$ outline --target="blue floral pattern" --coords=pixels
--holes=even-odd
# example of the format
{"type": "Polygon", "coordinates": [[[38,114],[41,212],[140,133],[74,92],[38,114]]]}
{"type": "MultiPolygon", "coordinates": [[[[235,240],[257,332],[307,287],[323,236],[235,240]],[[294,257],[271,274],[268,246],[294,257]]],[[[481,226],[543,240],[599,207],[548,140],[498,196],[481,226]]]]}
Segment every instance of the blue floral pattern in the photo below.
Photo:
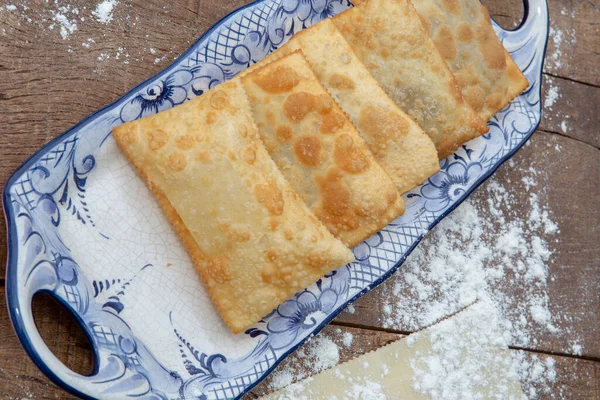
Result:
{"type": "MultiPolygon", "coordinates": [[[[97,277],[92,266],[83,268],[63,240],[62,229],[83,226],[96,228],[94,217],[99,200],[88,193],[88,184],[104,167],[100,155],[114,126],[168,109],[201,94],[256,62],[283,44],[296,32],[352,6],[347,0],[264,0],[252,4],[232,14],[165,71],[146,82],[105,110],[89,118],[42,149],[10,178],[4,193],[4,204],[9,225],[10,258],[7,273],[7,295],[12,321],[24,346],[37,365],[55,382],[81,397],[167,399],[230,399],[239,397],[263,378],[277,363],[311,335],[317,332],[349,303],[379,284],[395,270],[428,229],[466,198],[471,191],[519,148],[530,137],[540,121],[540,78],[547,33],[547,8],[544,0],[530,0],[529,9],[535,11],[518,31],[504,31],[496,26],[499,36],[531,83],[531,87],[490,121],[490,133],[467,144],[441,163],[441,171],[406,196],[407,212],[373,237],[353,249],[357,261],[331,273],[285,302],[244,334],[242,338],[252,349],[240,357],[230,357],[228,349],[205,345],[179,328],[181,315],[174,308],[168,316],[173,342],[180,350],[179,366],[169,368],[157,355],[162,343],[142,340],[134,334],[135,317],[128,315],[128,288],[151,270],[150,259],[135,265],[137,276],[97,277]],[[88,332],[97,357],[97,370],[91,377],[81,377],[57,362],[36,334],[29,304],[34,294],[42,290],[50,292],[71,309],[88,332]]],[[[98,241],[110,241],[111,233],[97,230],[98,241]]]]}

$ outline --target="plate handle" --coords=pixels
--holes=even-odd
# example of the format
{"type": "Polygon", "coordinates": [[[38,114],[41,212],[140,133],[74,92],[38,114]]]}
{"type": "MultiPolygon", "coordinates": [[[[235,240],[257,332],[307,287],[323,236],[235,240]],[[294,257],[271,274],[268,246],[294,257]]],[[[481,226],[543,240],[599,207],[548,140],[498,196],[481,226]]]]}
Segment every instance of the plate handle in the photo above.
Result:
{"type": "MultiPolygon", "coordinates": [[[[530,49],[544,49],[548,38],[548,29],[549,25],[547,0],[523,0],[524,10],[524,16],[519,26],[513,30],[504,30],[494,22],[494,27],[504,45],[514,58],[514,53],[523,53],[522,48],[527,47],[530,49]]],[[[540,62],[543,61],[544,52],[539,52],[536,55],[540,62]]]]}
{"type": "Polygon", "coordinates": [[[74,393],[83,398],[89,399],[89,384],[97,379],[99,357],[85,324],[77,311],[73,308],[69,302],[57,289],[60,285],[52,266],[40,262],[28,277],[29,284],[25,286],[26,290],[15,291],[13,285],[7,285],[7,295],[10,314],[14,327],[27,353],[38,367],[57,384],[68,385],[74,393]],[[61,362],[47,346],[40,334],[35,323],[32,306],[33,297],[38,293],[46,293],[57,301],[73,315],[88,338],[94,353],[94,372],[88,376],[81,375],[71,370],[61,362]],[[16,296],[18,296],[18,303],[15,305],[16,296]]]}
{"type": "Polygon", "coordinates": [[[142,343],[138,342],[127,325],[107,302],[98,302],[93,293],[93,288],[81,274],[79,266],[69,258],[59,257],[52,261],[44,260],[36,262],[24,279],[23,285],[18,291],[14,282],[7,284],[7,300],[13,326],[27,353],[38,367],[59,386],[66,387],[81,398],[90,399],[98,398],[127,399],[134,397],[157,400],[161,398],[156,392],[149,380],[149,375],[153,376],[153,383],[170,393],[176,393],[181,384],[181,378],[161,366],[142,343]],[[88,338],[94,353],[94,369],[91,375],[85,376],[72,371],[59,360],[48,347],[39,333],[34,321],[32,305],[33,297],[39,292],[47,293],[56,300],[73,315],[88,338]]]}

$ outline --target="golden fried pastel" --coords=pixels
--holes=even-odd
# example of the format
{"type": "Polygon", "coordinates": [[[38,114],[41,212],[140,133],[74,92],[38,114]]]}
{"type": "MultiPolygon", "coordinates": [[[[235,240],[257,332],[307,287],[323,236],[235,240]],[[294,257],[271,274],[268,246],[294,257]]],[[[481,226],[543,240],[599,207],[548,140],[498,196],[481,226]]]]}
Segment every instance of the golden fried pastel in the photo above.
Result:
{"type": "Polygon", "coordinates": [[[260,135],[268,151],[294,189],[332,233],[351,248],[380,230],[404,212],[404,203],[391,179],[378,164],[364,142],[347,117],[318,80],[301,52],[297,51],[242,76],[241,80],[246,90],[260,135]]]}
{"type": "Polygon", "coordinates": [[[357,0],[354,7],[334,17],[333,21],[370,72],[388,94],[429,136],[436,146],[439,158],[444,158],[456,151],[462,144],[488,131],[484,122],[463,98],[452,74],[420,20],[419,16],[409,0],[357,0]]]}
{"type": "Polygon", "coordinates": [[[303,52],[316,76],[348,116],[369,147],[377,161],[390,176],[400,192],[404,193],[415,187],[439,170],[439,166],[436,149],[432,141],[412,119],[403,112],[383,90],[358,58],[352,49],[330,19],[326,19],[294,35],[287,44],[256,65],[262,65],[299,49],[303,52]]]}
{"type": "Polygon", "coordinates": [[[529,86],[527,80],[503,46],[493,29],[488,11],[478,0],[413,0],[414,5],[420,15],[423,22],[454,75],[464,97],[484,121],[488,120],[529,86]]]}
{"type": "Polygon", "coordinates": [[[159,200],[169,219],[185,244],[221,315],[234,333],[242,332],[299,290],[308,286],[325,274],[353,260],[353,255],[341,242],[334,238],[310,211],[285,180],[263,146],[253,122],[245,94],[239,82],[229,82],[220,85],[202,96],[170,110],[115,128],[113,134],[118,144],[147,181],[159,200]]]}

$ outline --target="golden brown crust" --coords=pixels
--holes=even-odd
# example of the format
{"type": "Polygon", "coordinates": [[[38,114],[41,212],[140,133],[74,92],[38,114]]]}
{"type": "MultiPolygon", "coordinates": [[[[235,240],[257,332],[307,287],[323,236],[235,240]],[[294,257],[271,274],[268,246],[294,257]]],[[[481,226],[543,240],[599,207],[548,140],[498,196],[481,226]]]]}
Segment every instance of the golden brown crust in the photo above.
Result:
{"type": "Polygon", "coordinates": [[[299,33],[291,39],[286,46],[290,48],[301,48],[314,72],[351,120],[367,144],[377,161],[391,177],[400,193],[405,193],[419,184],[439,170],[436,148],[431,140],[415,122],[398,107],[379,85],[338,30],[331,19],[327,19],[299,33]]]}
{"type": "Polygon", "coordinates": [[[344,113],[315,76],[304,56],[299,50],[291,53],[243,76],[241,81],[251,101],[251,107],[262,139],[271,155],[295,190],[334,235],[343,241],[347,246],[352,247],[371,236],[404,212],[404,204],[391,179],[378,164],[362,139],[344,113]],[[278,74],[292,75],[296,77],[295,83],[287,92],[279,91],[275,93],[263,84],[268,76],[279,82],[278,74]]]}
{"type": "Polygon", "coordinates": [[[439,170],[437,151],[432,141],[414,121],[399,108],[374,79],[330,19],[327,19],[298,33],[286,44],[259,63],[254,65],[248,73],[275,60],[301,49],[315,74],[352,122],[383,169],[389,174],[400,193],[405,193],[418,185],[439,170]]]}
{"type": "MultiPolygon", "coordinates": [[[[426,31],[417,12],[408,0],[363,0],[356,6],[334,17],[333,21],[353,48],[358,56],[389,96],[428,134],[435,144],[441,159],[455,151],[460,145],[488,131],[485,124],[464,100],[454,77],[430,36],[426,31]]],[[[455,52],[451,49],[446,56],[452,57],[455,52]]],[[[444,39],[444,31],[439,38],[444,39]]]]}
{"type": "Polygon", "coordinates": [[[443,55],[451,70],[455,74],[463,95],[484,121],[488,120],[528,87],[528,82],[504,48],[493,29],[488,12],[479,0],[414,0],[413,4],[423,19],[425,26],[443,55]]]}
{"type": "Polygon", "coordinates": [[[297,291],[310,285],[324,274],[352,260],[352,253],[330,234],[301,201],[285,180],[263,147],[252,119],[244,91],[236,81],[221,85],[200,97],[165,112],[115,128],[113,134],[117,142],[151,187],[170,221],[186,246],[220,313],[235,334],[243,331],[297,291]]]}

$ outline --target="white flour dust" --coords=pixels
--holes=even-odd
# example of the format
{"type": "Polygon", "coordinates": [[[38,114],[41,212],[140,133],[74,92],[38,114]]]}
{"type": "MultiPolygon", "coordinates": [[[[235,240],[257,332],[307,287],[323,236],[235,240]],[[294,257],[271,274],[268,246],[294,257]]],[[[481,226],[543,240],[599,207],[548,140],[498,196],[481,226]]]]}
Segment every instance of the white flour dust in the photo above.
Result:
{"type": "MultiPolygon", "coordinates": [[[[574,29],[563,29],[550,26],[549,33],[549,39],[553,44],[551,52],[547,55],[546,59],[550,68],[561,69],[567,60],[563,53],[563,49],[567,47],[573,47],[576,43],[576,34],[574,29]]],[[[565,16],[568,10],[564,9],[561,12],[565,16]]],[[[574,10],[570,13],[574,16],[574,10]]]]}
{"type": "Polygon", "coordinates": [[[98,22],[105,24],[107,24],[111,22],[113,18],[113,11],[118,2],[117,0],[105,0],[98,4],[96,8],[92,13],[98,22]]]}
{"type": "Polygon", "coordinates": [[[559,227],[552,219],[550,212],[537,193],[530,193],[532,188],[538,186],[539,172],[531,168],[523,171],[521,187],[530,194],[526,204],[518,204],[512,187],[505,187],[492,179],[485,187],[487,199],[477,201],[470,199],[466,201],[440,223],[426,240],[427,245],[417,247],[385,289],[383,297],[388,299],[383,308],[384,313],[382,322],[385,327],[401,330],[417,330],[432,324],[479,299],[487,300],[497,308],[500,316],[500,324],[508,344],[521,347],[535,345],[538,332],[557,334],[556,322],[569,317],[553,315],[549,308],[548,284],[551,279],[548,265],[552,257],[548,241],[559,232],[559,227]]]}
{"type": "MultiPolygon", "coordinates": [[[[568,120],[572,117],[569,113],[564,113],[563,107],[557,107],[557,110],[554,110],[556,103],[564,97],[560,87],[556,83],[555,78],[549,76],[545,76],[545,83],[544,87],[547,87],[543,102],[545,114],[543,117],[549,121],[553,121],[557,120],[558,128],[563,133],[569,133],[569,124],[568,120]]],[[[565,100],[567,106],[571,103],[568,97],[565,100]]]]}
{"type": "Polygon", "coordinates": [[[554,86],[554,78],[548,77],[547,81],[549,88],[546,94],[544,101],[544,109],[552,111],[554,105],[558,99],[562,98],[562,94],[559,87],[554,86]]]}
{"type": "Polygon", "coordinates": [[[308,340],[299,350],[294,353],[296,357],[302,360],[304,364],[310,366],[310,373],[296,371],[294,367],[281,368],[274,373],[270,382],[269,387],[273,390],[278,390],[288,385],[294,380],[299,380],[332,367],[338,364],[340,360],[339,349],[338,345],[331,339],[327,337],[319,335],[308,340]]]}
{"type": "Polygon", "coordinates": [[[511,400],[520,400],[510,388],[509,383],[514,388],[519,380],[511,359],[506,353],[506,345],[498,329],[494,311],[489,304],[479,302],[460,313],[454,318],[447,319],[422,332],[411,335],[406,339],[408,345],[412,346],[423,334],[427,335],[431,344],[430,350],[425,354],[416,351],[408,361],[413,373],[413,387],[416,391],[433,399],[455,400],[491,398],[511,400]],[[494,358],[494,369],[506,380],[496,379],[496,374],[490,374],[490,357],[494,358]]]}
{"type": "MultiPolygon", "coordinates": [[[[74,7],[74,0],[46,0],[42,7],[32,10],[28,5],[28,0],[16,0],[11,4],[0,6],[0,12],[12,13],[16,18],[18,27],[22,23],[33,24],[37,30],[47,30],[65,41],[65,50],[69,53],[74,53],[79,46],[72,43],[73,39],[81,42],[81,49],[92,50],[97,45],[106,49],[101,52],[98,52],[95,57],[99,64],[93,68],[93,72],[101,71],[102,63],[109,60],[121,62],[126,65],[132,61],[141,62],[148,61],[156,64],[161,63],[170,59],[170,53],[159,55],[157,49],[149,46],[138,49],[137,54],[132,54],[123,46],[118,46],[116,50],[106,50],[107,46],[103,46],[104,39],[110,35],[109,31],[105,31],[98,37],[81,38],[82,32],[86,30],[84,24],[102,24],[107,25],[115,22],[115,12],[120,4],[120,0],[98,0],[96,6],[90,9],[86,7],[74,7]],[[151,57],[144,57],[149,53],[151,57]]],[[[127,15],[126,20],[130,26],[135,27],[139,21],[139,15],[131,16],[127,15]]],[[[1,28],[2,35],[11,35],[11,26],[1,28]]],[[[164,6],[163,12],[168,14],[168,7],[164,6]]],[[[149,41],[150,35],[146,34],[145,40],[149,41]]],[[[166,19],[160,23],[168,23],[170,20],[166,19]]]]}
{"type": "Polygon", "coordinates": [[[561,390],[557,393],[551,393],[551,388],[555,386],[553,384],[557,381],[556,362],[554,358],[546,356],[541,357],[534,353],[522,351],[513,351],[512,355],[514,360],[514,364],[520,377],[524,394],[529,399],[537,399],[543,396],[552,395],[552,398],[558,398],[562,399],[567,398],[561,390]]]}

